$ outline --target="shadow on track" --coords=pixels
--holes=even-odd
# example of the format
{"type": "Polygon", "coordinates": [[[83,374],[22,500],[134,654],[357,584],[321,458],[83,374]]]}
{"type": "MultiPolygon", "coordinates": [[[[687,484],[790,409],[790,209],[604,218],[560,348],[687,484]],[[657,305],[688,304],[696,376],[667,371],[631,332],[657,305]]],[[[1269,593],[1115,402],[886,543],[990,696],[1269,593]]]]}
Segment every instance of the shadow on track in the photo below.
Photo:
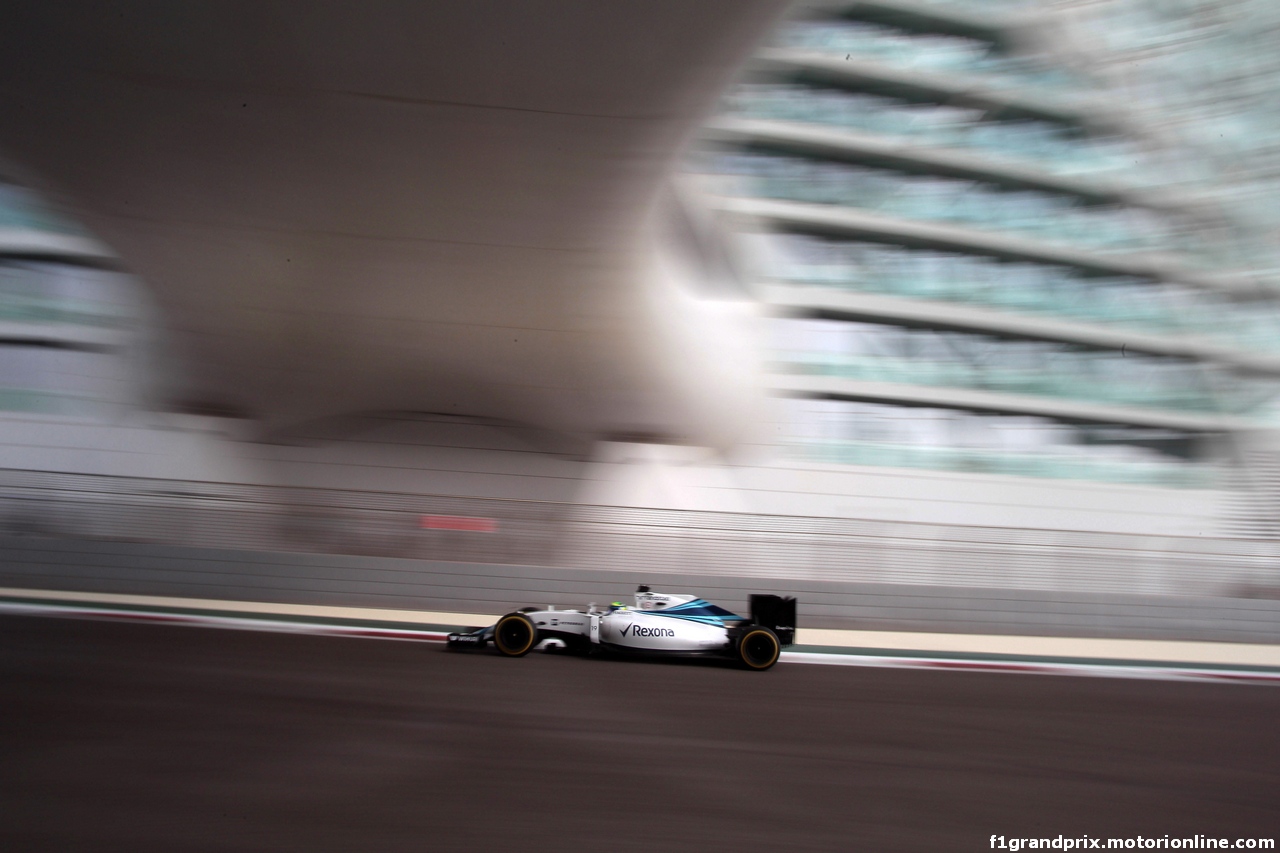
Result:
{"type": "Polygon", "coordinates": [[[446,651],[434,645],[25,617],[0,617],[0,682],[5,686],[0,746],[0,844],[4,849],[289,850],[547,850],[598,842],[612,851],[986,850],[989,836],[1273,835],[1280,824],[1279,690],[1265,687],[787,665],[759,674],[714,662],[593,659],[540,653],[521,659],[446,651]]]}

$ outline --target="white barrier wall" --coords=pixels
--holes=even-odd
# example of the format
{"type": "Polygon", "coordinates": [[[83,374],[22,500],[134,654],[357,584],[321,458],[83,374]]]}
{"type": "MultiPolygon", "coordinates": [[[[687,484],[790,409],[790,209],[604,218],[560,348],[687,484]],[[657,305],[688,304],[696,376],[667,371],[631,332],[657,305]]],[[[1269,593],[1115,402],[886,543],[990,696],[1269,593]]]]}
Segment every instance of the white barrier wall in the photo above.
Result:
{"type": "Polygon", "coordinates": [[[755,446],[728,465],[707,450],[625,443],[579,444],[547,434],[490,422],[425,415],[355,418],[318,429],[285,445],[236,440],[237,420],[154,415],[106,423],[41,416],[8,416],[0,421],[0,468],[202,481],[573,502],[586,504],[867,519],[1017,528],[1098,531],[1144,535],[1222,535],[1229,492],[1217,489],[1180,489],[919,470],[812,464],[795,459],[777,447],[755,446]]]}

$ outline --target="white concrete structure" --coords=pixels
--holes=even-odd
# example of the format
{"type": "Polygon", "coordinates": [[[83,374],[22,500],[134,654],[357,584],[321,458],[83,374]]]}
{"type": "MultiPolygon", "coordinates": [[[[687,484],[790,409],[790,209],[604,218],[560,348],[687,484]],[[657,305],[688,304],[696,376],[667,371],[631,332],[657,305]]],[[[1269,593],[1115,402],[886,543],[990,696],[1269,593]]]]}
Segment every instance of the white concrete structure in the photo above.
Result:
{"type": "Polygon", "coordinates": [[[297,6],[286,3],[8,4],[0,37],[0,147],[18,172],[109,246],[151,288],[187,374],[170,394],[187,405],[247,415],[259,436],[284,437],[301,424],[361,411],[414,410],[504,419],[582,437],[643,436],[728,447],[740,438],[759,397],[742,288],[734,283],[713,228],[663,193],[671,169],[724,86],[786,4],[777,0],[594,2],[575,0],[350,3],[333,1],[297,6]]]}

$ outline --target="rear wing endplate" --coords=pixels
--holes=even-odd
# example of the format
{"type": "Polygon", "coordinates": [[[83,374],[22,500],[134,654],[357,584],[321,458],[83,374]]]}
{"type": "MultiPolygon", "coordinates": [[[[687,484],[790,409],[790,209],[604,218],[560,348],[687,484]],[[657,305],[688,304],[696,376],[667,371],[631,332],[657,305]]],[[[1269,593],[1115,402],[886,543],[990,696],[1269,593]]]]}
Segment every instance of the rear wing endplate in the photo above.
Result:
{"type": "Polygon", "coordinates": [[[753,622],[773,630],[782,645],[790,645],[794,643],[797,624],[796,599],[792,597],[786,597],[769,594],[753,594],[749,596],[751,616],[753,622]]]}

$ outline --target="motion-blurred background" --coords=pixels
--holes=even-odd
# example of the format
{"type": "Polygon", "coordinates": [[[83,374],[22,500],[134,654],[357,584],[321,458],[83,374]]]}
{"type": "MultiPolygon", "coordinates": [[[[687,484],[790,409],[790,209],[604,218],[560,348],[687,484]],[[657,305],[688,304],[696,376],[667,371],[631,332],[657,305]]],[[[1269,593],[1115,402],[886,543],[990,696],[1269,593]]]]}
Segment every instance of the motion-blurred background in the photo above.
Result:
{"type": "Polygon", "coordinates": [[[0,584],[17,587],[489,611],[654,580],[740,603],[749,588],[799,594],[804,625],[1280,641],[1280,254],[1280,6],[1263,0],[879,0],[820,4],[388,4],[374,22],[324,2],[303,22],[284,6],[124,4],[122,12],[15,3],[0,42],[0,342],[0,584]]]}

